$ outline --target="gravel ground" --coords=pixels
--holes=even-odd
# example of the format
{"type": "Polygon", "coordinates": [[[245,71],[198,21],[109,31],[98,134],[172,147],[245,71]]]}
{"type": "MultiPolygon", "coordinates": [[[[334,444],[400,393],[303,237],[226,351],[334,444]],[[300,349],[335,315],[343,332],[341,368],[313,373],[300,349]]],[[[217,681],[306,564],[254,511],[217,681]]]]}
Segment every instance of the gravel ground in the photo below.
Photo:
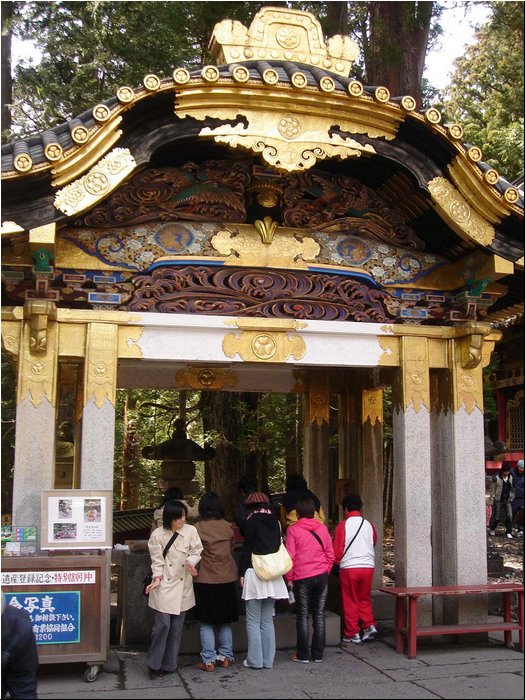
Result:
{"type": "MultiPolygon", "coordinates": [[[[500,525],[494,538],[487,535],[487,549],[489,557],[494,554],[500,554],[503,558],[503,572],[489,575],[489,582],[502,582],[513,581],[517,583],[523,583],[523,537],[515,537],[511,540],[506,538],[504,528],[500,525]]],[[[385,528],[384,535],[383,580],[383,585],[393,584],[395,570],[394,551],[394,537],[393,528],[385,528]]]]}

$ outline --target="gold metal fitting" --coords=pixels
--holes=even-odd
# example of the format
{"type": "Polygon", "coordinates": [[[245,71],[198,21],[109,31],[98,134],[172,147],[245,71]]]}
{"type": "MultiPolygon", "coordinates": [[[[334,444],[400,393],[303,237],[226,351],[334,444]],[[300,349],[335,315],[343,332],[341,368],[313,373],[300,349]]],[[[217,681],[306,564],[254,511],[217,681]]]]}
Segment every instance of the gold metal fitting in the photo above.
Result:
{"type": "Polygon", "coordinates": [[[362,83],[356,80],[352,80],[348,85],[347,89],[349,94],[354,97],[358,97],[362,95],[364,89],[362,83]]]}
{"type": "Polygon", "coordinates": [[[86,127],[82,126],[76,126],[72,131],[71,135],[74,142],[78,144],[82,144],[87,142],[89,138],[89,133],[86,127]]]}
{"type": "Polygon", "coordinates": [[[208,65],[201,70],[201,75],[203,79],[207,82],[217,82],[220,75],[219,71],[216,66],[208,65]]]}
{"type": "Polygon", "coordinates": [[[374,94],[375,99],[380,102],[385,103],[389,101],[390,97],[390,92],[385,86],[380,86],[375,89],[374,94]]]}
{"type": "Polygon", "coordinates": [[[451,124],[448,128],[448,136],[456,140],[461,139],[462,139],[464,134],[464,130],[462,126],[460,124],[454,123],[455,124],[451,124]]]}
{"type": "Polygon", "coordinates": [[[53,162],[58,160],[62,157],[63,153],[62,146],[58,143],[50,143],[45,146],[44,153],[48,160],[53,162]]]}
{"type": "Polygon", "coordinates": [[[480,148],[476,146],[472,146],[468,149],[467,154],[467,155],[471,161],[477,162],[481,160],[482,158],[482,152],[480,148]]]}
{"type": "Polygon", "coordinates": [[[180,85],[188,83],[190,80],[190,74],[188,70],[182,67],[179,67],[174,69],[172,76],[175,83],[180,85]]]}
{"type": "Polygon", "coordinates": [[[98,104],[92,109],[93,116],[97,122],[106,122],[109,118],[111,113],[109,109],[106,105],[102,104],[98,104]]]}
{"type": "Polygon", "coordinates": [[[143,80],[143,84],[146,89],[152,92],[158,90],[160,86],[160,80],[158,76],[154,74],[147,74],[143,80]]]}
{"type": "Polygon", "coordinates": [[[119,102],[126,104],[133,102],[135,95],[134,91],[131,87],[127,86],[121,86],[117,91],[116,95],[119,102]]]}
{"type": "Polygon", "coordinates": [[[425,111],[425,117],[429,122],[433,124],[437,124],[440,123],[441,119],[441,115],[440,111],[435,108],[430,108],[425,111]]]}
{"type": "Polygon", "coordinates": [[[18,155],[14,158],[14,166],[17,171],[22,172],[26,172],[31,170],[33,163],[31,157],[27,154],[23,153],[18,155]]]}
{"type": "Polygon", "coordinates": [[[410,112],[410,111],[414,111],[416,107],[416,101],[412,96],[408,95],[401,97],[401,105],[404,110],[410,112]]]}

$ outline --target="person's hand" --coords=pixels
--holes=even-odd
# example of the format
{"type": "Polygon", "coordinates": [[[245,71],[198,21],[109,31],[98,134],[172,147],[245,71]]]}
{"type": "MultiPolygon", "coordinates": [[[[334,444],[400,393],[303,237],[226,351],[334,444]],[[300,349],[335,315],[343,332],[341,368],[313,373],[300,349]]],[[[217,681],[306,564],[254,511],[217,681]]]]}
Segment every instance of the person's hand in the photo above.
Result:
{"type": "Polygon", "coordinates": [[[191,573],[192,577],[196,577],[198,574],[197,568],[187,561],[186,560],[185,565],[189,571],[191,573]]]}
{"type": "Polygon", "coordinates": [[[157,577],[153,578],[152,583],[147,586],[145,590],[146,595],[147,595],[153,590],[159,587],[160,583],[162,577],[157,577]]]}
{"type": "Polygon", "coordinates": [[[240,579],[239,578],[241,588],[243,587],[244,583],[244,577],[241,576],[240,579]]]}

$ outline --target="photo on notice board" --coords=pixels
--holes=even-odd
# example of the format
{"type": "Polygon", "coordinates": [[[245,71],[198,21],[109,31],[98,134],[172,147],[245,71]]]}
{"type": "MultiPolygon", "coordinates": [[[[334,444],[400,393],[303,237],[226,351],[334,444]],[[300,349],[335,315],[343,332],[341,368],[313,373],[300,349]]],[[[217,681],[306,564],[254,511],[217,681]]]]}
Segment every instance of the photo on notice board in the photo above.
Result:
{"type": "Polygon", "coordinates": [[[112,547],[112,492],[75,489],[42,491],[42,514],[41,549],[96,549],[112,547]]]}
{"type": "Polygon", "coordinates": [[[59,499],[58,503],[59,513],[59,517],[62,519],[72,519],[72,499],[67,499],[59,499]]]}

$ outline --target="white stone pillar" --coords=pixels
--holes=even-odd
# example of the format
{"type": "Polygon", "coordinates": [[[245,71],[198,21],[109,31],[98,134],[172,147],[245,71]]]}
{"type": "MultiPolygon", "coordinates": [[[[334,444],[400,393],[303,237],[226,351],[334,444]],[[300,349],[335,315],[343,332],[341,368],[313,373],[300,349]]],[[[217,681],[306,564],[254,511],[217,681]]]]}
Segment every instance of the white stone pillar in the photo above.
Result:
{"type": "MultiPolygon", "coordinates": [[[[462,367],[460,344],[463,340],[451,340],[449,355],[450,370],[440,392],[442,399],[439,421],[440,485],[440,498],[442,505],[440,522],[435,522],[434,527],[440,534],[439,550],[442,556],[435,566],[437,578],[434,583],[442,585],[476,584],[487,581],[487,551],[485,517],[485,487],[482,364],[469,368],[462,367]]],[[[460,596],[444,603],[444,621],[451,623],[467,623],[479,618],[480,605],[487,605],[481,597],[460,596]]]]}
{"type": "Polygon", "coordinates": [[[118,326],[113,324],[90,323],[87,332],[84,378],[84,406],[82,418],[81,462],[80,485],[81,489],[102,490],[113,490],[115,427],[115,416],[118,326]]]}
{"type": "MultiPolygon", "coordinates": [[[[401,340],[401,365],[394,388],[393,431],[394,453],[394,496],[395,566],[396,586],[419,586],[432,585],[431,514],[432,510],[431,493],[430,391],[429,384],[428,341],[424,337],[403,336],[401,340]]],[[[430,607],[422,599],[421,603],[422,612],[429,616],[430,607]]]]}
{"type": "Polygon", "coordinates": [[[381,388],[362,389],[361,400],[362,407],[361,414],[362,450],[361,497],[363,501],[363,516],[373,524],[377,533],[377,543],[375,549],[375,558],[376,564],[373,581],[373,590],[382,587],[383,561],[383,392],[381,388]]]}
{"type": "Polygon", "coordinates": [[[58,361],[58,330],[55,320],[55,306],[50,302],[37,300],[26,303],[24,310],[24,321],[20,340],[18,378],[13,495],[13,525],[36,525],[40,533],[41,517],[41,491],[54,488],[55,431],[58,361]]]}

